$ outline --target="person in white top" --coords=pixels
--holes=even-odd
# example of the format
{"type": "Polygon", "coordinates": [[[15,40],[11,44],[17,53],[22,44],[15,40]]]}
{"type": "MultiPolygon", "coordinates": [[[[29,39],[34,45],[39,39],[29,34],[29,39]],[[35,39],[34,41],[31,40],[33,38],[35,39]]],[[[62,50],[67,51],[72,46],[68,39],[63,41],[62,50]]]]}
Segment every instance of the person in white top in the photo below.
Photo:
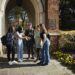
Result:
{"type": "Polygon", "coordinates": [[[25,38],[23,32],[22,34],[22,29],[23,28],[19,27],[16,33],[17,35],[17,48],[18,52],[17,50],[18,60],[21,64],[23,60],[23,39],[25,38]]]}

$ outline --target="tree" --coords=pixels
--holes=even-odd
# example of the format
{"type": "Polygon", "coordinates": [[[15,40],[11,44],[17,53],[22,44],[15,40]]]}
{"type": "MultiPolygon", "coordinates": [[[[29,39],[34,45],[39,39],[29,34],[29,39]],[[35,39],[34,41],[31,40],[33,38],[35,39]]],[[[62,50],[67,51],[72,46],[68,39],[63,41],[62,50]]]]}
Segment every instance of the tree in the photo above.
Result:
{"type": "Polygon", "coordinates": [[[66,30],[67,30],[70,29],[68,30],[75,29],[75,0],[60,0],[60,20],[61,18],[60,23],[60,28],[66,30]]]}

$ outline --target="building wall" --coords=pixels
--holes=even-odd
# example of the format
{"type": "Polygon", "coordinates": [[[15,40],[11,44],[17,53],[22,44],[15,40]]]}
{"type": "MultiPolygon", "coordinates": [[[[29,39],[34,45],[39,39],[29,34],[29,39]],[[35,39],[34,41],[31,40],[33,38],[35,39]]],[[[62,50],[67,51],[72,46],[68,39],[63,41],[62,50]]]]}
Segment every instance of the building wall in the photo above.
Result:
{"type": "Polygon", "coordinates": [[[3,0],[0,0],[0,6],[1,8],[2,1],[3,0]]]}
{"type": "MultiPolygon", "coordinates": [[[[7,11],[6,8],[7,5],[9,0],[5,0],[0,0],[0,5],[1,3],[0,8],[0,37],[1,37],[6,33],[7,27],[6,22],[5,24],[5,19],[6,15],[5,17],[5,11],[7,11]]],[[[34,13],[35,17],[35,25],[39,25],[37,24],[42,23],[44,22],[44,18],[43,15],[44,15],[42,6],[40,0],[30,0],[30,1],[32,4],[34,8],[35,14],[34,13]]],[[[0,40],[0,51],[2,55],[2,51],[4,47],[2,45],[0,40]]],[[[12,0],[10,0],[10,1],[14,1],[12,0]]],[[[8,6],[10,7],[12,6],[8,6]]],[[[10,8],[10,9],[11,9],[12,8],[10,8]]],[[[32,13],[33,13],[33,12],[32,11],[32,13]]]]}
{"type": "Polygon", "coordinates": [[[52,31],[53,32],[57,32],[59,29],[59,0],[47,0],[46,3],[46,9],[45,7],[46,11],[46,16],[47,18],[46,19],[47,27],[50,32],[52,31]]]}
{"type": "Polygon", "coordinates": [[[47,4],[46,9],[47,9],[46,12],[46,18],[47,16],[46,20],[48,32],[50,33],[51,37],[52,51],[58,50],[59,47],[58,46],[59,40],[58,42],[59,38],[59,0],[47,0],[46,4],[47,2],[46,6],[47,4]]]}
{"type": "MultiPolygon", "coordinates": [[[[47,28],[49,33],[50,33],[51,37],[52,43],[54,47],[57,46],[59,33],[59,0],[45,0],[45,8],[43,12],[43,10],[42,3],[41,5],[41,0],[30,0],[34,8],[35,12],[35,25],[38,25],[40,23],[45,23],[45,24],[47,28]],[[56,39],[56,44],[55,42],[56,39]]],[[[5,11],[7,4],[9,0],[0,0],[0,37],[6,33],[6,27],[7,27],[5,23],[5,11]]],[[[1,42],[0,44],[0,54],[2,54],[2,50],[3,48],[1,42]]]]}
{"type": "MultiPolygon", "coordinates": [[[[1,38],[2,32],[2,26],[1,28],[2,22],[2,12],[0,12],[0,38],[1,38]]],[[[0,55],[2,55],[2,47],[1,40],[0,41],[0,55]]]]}

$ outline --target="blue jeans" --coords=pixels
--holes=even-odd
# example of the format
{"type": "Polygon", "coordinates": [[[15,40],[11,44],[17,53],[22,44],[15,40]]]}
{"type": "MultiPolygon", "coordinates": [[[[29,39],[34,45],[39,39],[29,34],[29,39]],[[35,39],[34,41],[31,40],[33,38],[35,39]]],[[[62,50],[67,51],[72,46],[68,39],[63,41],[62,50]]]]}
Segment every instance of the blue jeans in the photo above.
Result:
{"type": "Polygon", "coordinates": [[[23,43],[21,43],[21,44],[17,46],[18,52],[18,60],[24,61],[23,60],[23,43]]]}
{"type": "Polygon", "coordinates": [[[48,64],[50,61],[49,48],[49,46],[46,42],[41,50],[41,61],[39,61],[43,64],[48,64]]]}

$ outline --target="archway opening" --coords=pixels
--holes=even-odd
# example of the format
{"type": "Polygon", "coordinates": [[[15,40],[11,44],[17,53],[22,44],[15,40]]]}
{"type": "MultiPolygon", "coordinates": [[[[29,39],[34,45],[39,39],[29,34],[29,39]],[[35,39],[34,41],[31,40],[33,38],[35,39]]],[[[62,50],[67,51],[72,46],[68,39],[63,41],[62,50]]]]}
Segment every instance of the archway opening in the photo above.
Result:
{"type": "Polygon", "coordinates": [[[5,25],[6,23],[5,28],[6,26],[6,32],[7,30],[10,25],[9,26],[10,22],[9,24],[9,19],[10,19],[14,18],[15,20],[16,16],[20,19],[23,20],[24,20],[25,17],[25,21],[27,24],[27,22],[31,22],[33,25],[34,27],[35,23],[35,16],[36,18],[35,14],[35,10],[33,5],[31,1],[29,0],[24,1],[26,0],[22,0],[22,5],[20,6],[17,5],[16,0],[9,0],[6,7],[5,12],[5,25]],[[17,15],[17,13],[18,13],[18,14],[17,15]],[[13,18],[11,18],[11,17],[12,17],[13,18]],[[27,21],[26,20],[27,18],[27,21]]]}

